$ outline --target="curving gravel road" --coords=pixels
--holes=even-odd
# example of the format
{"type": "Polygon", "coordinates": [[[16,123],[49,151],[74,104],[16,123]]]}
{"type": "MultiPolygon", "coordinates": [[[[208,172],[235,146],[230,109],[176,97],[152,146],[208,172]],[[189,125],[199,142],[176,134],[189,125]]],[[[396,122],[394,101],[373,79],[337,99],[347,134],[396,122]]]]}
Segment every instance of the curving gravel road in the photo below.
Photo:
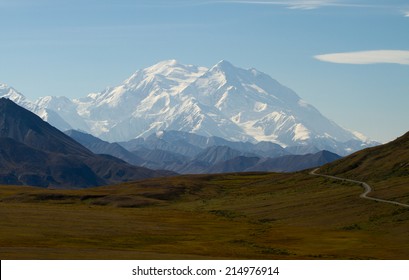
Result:
{"type": "Polygon", "coordinates": [[[328,175],[319,174],[315,173],[320,169],[316,168],[309,173],[311,175],[324,177],[348,182],[356,183],[360,185],[364,188],[364,192],[359,196],[362,198],[371,200],[381,202],[393,204],[405,207],[409,207],[409,204],[406,204],[394,201],[381,199],[370,197],[367,195],[372,191],[372,187],[366,183],[361,181],[353,180],[334,176],[328,175]]]}

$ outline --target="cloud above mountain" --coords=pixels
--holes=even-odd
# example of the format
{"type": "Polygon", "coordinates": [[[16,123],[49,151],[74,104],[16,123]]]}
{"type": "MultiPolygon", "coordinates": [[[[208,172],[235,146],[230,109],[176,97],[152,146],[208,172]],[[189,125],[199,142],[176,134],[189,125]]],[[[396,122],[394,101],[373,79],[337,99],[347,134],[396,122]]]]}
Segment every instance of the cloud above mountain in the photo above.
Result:
{"type": "Polygon", "coordinates": [[[334,53],[318,55],[314,56],[315,59],[326,62],[345,64],[369,64],[388,63],[405,65],[409,65],[409,51],[405,50],[372,50],[370,51],[347,52],[341,53],[334,53]]]}

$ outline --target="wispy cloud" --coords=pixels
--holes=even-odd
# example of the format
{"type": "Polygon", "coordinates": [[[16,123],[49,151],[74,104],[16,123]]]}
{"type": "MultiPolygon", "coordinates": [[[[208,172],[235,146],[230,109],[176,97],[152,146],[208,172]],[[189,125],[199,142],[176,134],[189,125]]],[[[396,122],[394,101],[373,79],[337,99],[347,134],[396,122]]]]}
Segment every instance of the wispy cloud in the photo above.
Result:
{"type": "Polygon", "coordinates": [[[322,0],[310,1],[306,0],[308,1],[288,1],[293,3],[288,3],[289,7],[295,9],[314,9],[325,6],[330,6],[336,4],[337,1],[333,1],[329,0],[328,1],[322,0]]]}
{"type": "Polygon", "coordinates": [[[313,57],[319,60],[327,62],[335,63],[350,64],[366,64],[387,63],[409,65],[409,51],[405,50],[374,50],[370,51],[363,51],[355,52],[337,53],[317,55],[313,57]]]}
{"type": "Polygon", "coordinates": [[[359,7],[363,8],[374,7],[378,7],[378,6],[359,3],[348,3],[344,1],[336,0],[286,0],[288,1],[282,0],[222,0],[217,2],[234,3],[250,4],[267,5],[278,5],[286,7],[292,9],[306,9],[304,10],[312,9],[316,9],[322,7],[359,7]]]}
{"type": "Polygon", "coordinates": [[[296,9],[315,9],[319,7],[326,6],[333,4],[337,1],[333,0],[289,0],[285,1],[269,0],[226,0],[220,2],[235,3],[247,4],[264,5],[276,5],[285,6],[289,8],[296,9]]]}

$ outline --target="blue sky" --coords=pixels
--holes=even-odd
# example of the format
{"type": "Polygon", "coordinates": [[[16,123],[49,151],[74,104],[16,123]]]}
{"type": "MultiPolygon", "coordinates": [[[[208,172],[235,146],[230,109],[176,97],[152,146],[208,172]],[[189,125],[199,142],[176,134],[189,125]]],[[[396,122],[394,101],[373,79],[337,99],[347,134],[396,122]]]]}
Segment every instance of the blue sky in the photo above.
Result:
{"type": "Polygon", "coordinates": [[[350,0],[246,0],[181,0],[173,1],[159,0],[141,1],[117,0],[0,0],[0,81],[14,87],[31,99],[47,95],[64,95],[70,97],[80,97],[120,83],[138,69],[146,67],[166,59],[176,59],[183,64],[192,64],[211,67],[223,58],[242,68],[254,67],[266,73],[297,92],[302,98],[316,107],[326,116],[342,126],[361,132],[373,139],[384,142],[394,139],[409,130],[409,0],[350,0]]]}

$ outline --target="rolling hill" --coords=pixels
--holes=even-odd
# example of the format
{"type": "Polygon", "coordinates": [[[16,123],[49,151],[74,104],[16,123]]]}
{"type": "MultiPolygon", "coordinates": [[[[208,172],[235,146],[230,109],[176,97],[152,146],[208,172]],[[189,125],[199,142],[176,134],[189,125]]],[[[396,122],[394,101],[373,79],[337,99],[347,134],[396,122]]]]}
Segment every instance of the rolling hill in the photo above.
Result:
{"type": "Polygon", "coordinates": [[[383,145],[363,150],[355,153],[333,163],[325,166],[321,168],[321,172],[329,174],[354,178],[365,181],[365,180],[374,181],[384,180],[390,178],[409,178],[409,132],[395,140],[383,145]]]}
{"type": "Polygon", "coordinates": [[[383,145],[363,150],[324,166],[319,169],[319,173],[367,182],[372,186],[374,191],[371,196],[378,198],[386,199],[404,203],[409,203],[409,193],[408,189],[409,183],[409,132],[395,140],[383,145]]]}

